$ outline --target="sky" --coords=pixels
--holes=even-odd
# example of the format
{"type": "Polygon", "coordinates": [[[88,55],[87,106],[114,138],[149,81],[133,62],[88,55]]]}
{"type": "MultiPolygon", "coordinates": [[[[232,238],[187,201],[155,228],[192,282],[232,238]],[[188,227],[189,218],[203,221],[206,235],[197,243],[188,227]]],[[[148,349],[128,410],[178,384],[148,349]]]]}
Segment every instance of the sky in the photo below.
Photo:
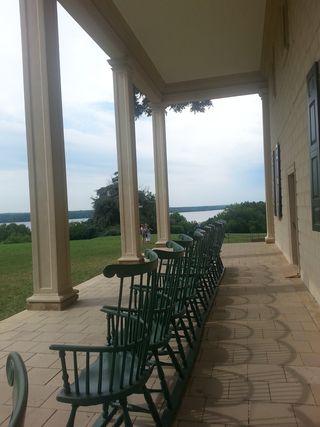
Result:
{"type": "MultiPolygon", "coordinates": [[[[263,148],[261,103],[258,95],[213,100],[213,107],[205,113],[194,114],[188,111],[181,113],[168,112],[166,118],[170,206],[190,206],[224,204],[248,200],[253,201],[264,200],[263,148]]],[[[58,6],[61,78],[69,210],[90,209],[95,190],[105,185],[117,169],[112,73],[106,55],[59,4],[58,6]]],[[[0,201],[0,212],[29,212],[28,168],[25,127],[20,29],[18,0],[0,0],[0,201]]],[[[151,118],[143,117],[135,122],[136,134],[139,187],[154,191],[154,175],[151,118]]]]}

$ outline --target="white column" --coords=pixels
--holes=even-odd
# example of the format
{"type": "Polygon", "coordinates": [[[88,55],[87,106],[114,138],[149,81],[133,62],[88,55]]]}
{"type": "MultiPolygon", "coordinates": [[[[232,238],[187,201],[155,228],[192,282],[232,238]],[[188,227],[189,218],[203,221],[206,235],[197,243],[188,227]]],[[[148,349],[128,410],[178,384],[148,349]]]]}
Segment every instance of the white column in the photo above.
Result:
{"type": "Polygon", "coordinates": [[[117,148],[119,183],[119,203],[121,235],[121,256],[118,262],[127,263],[143,262],[143,258],[141,252],[141,243],[139,217],[137,171],[136,148],[134,116],[134,106],[132,76],[132,71],[126,59],[109,60],[113,73],[114,95],[117,148]]]}
{"type": "Polygon", "coordinates": [[[61,97],[58,35],[57,12],[57,5],[55,0],[20,0],[25,103],[28,160],[32,235],[33,269],[33,284],[34,294],[27,301],[27,308],[32,309],[62,309],[76,300],[78,295],[71,285],[70,272],[69,239],[65,159],[61,97]]]}
{"type": "Polygon", "coordinates": [[[259,92],[262,101],[263,123],[263,133],[264,155],[265,184],[266,206],[266,212],[267,234],[265,241],[267,243],[274,243],[275,241],[274,219],[273,206],[272,177],[271,145],[270,128],[270,121],[269,100],[268,89],[259,92]]]}
{"type": "Polygon", "coordinates": [[[156,246],[163,247],[170,238],[169,202],[168,185],[167,157],[166,144],[165,108],[160,104],[152,104],[153,143],[154,153],[155,186],[156,200],[157,230],[157,239],[156,246]]]}

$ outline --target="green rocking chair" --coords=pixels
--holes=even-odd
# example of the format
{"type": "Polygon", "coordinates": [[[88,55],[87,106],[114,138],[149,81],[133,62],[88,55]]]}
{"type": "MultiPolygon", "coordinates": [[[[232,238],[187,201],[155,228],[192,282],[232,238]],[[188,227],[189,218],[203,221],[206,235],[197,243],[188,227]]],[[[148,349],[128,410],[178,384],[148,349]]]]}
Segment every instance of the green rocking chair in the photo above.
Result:
{"type": "Polygon", "coordinates": [[[120,280],[120,284],[117,303],[113,308],[112,325],[112,332],[108,344],[104,346],[50,345],[50,349],[59,351],[62,368],[63,388],[56,397],[58,401],[71,404],[72,408],[67,427],[73,427],[78,407],[103,404],[103,412],[94,425],[100,427],[105,426],[117,415],[118,409],[122,408],[122,413],[117,418],[114,425],[120,425],[123,421],[126,426],[132,426],[127,404],[127,397],[134,393],[143,393],[156,426],[161,425],[158,413],[146,385],[152,369],[147,360],[150,337],[152,315],[155,303],[156,273],[158,262],[158,256],[152,251],[148,251],[146,255],[148,259],[144,264],[120,264],[107,266],[104,270],[104,276],[109,277],[117,276],[120,280]],[[68,380],[72,377],[72,383],[68,380]]]}
{"type": "Polygon", "coordinates": [[[15,352],[10,352],[7,358],[6,367],[6,372],[8,383],[14,389],[12,394],[13,400],[12,411],[8,427],[23,427],[24,423],[26,410],[28,397],[28,381],[27,372],[23,361],[19,353],[15,352]]]}

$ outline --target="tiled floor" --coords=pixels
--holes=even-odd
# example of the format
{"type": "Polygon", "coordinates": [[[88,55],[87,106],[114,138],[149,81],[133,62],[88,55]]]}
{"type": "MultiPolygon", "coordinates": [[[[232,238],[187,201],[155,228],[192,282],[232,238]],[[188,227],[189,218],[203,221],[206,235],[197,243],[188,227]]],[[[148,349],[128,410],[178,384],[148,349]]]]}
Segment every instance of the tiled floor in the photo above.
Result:
{"type": "Polygon", "coordinates": [[[236,244],[224,246],[223,257],[227,270],[214,306],[207,322],[198,358],[177,418],[178,427],[225,426],[234,425],[249,426],[320,426],[320,362],[320,307],[313,299],[300,279],[291,277],[295,272],[274,245],[255,244],[236,244]]]}
{"type": "MultiPolygon", "coordinates": [[[[177,427],[197,427],[215,425],[320,426],[320,349],[320,308],[299,279],[289,278],[294,272],[274,246],[261,243],[224,245],[223,257],[227,270],[214,306],[207,322],[199,355],[177,418],[177,427]]],[[[72,308],[63,312],[22,312],[0,323],[0,422],[7,426],[10,409],[11,393],[6,381],[4,365],[9,350],[16,350],[21,353],[27,365],[30,387],[26,427],[51,426],[65,426],[69,408],[54,399],[61,384],[60,365],[57,355],[47,348],[52,343],[67,343],[100,344],[104,342],[104,315],[98,310],[107,300],[110,304],[117,292],[117,281],[99,277],[79,286],[81,300],[72,308]]],[[[100,408],[79,409],[76,422],[76,427],[91,426],[100,408]]],[[[136,418],[134,425],[153,425],[149,418],[136,418]]],[[[161,396],[154,395],[157,405],[162,406],[161,396]]],[[[159,387],[155,374],[151,380],[154,387],[159,387]]]]}

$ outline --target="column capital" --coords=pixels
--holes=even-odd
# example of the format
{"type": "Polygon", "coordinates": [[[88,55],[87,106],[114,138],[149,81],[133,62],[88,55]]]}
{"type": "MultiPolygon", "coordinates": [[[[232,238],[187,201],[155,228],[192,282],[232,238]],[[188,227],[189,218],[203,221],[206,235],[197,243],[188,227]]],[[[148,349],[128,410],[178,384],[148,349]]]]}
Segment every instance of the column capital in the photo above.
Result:
{"type": "Polygon", "coordinates": [[[267,99],[268,99],[269,95],[269,89],[266,87],[259,89],[258,93],[260,97],[262,100],[267,99]]]}
{"type": "Polygon", "coordinates": [[[129,62],[129,61],[128,57],[124,56],[125,57],[113,58],[108,60],[108,62],[110,65],[113,71],[126,71],[130,73],[132,72],[132,68],[129,62]]]}
{"type": "Polygon", "coordinates": [[[165,112],[165,108],[166,108],[164,104],[160,102],[152,102],[151,101],[150,106],[152,110],[152,111],[157,112],[165,112]]]}

